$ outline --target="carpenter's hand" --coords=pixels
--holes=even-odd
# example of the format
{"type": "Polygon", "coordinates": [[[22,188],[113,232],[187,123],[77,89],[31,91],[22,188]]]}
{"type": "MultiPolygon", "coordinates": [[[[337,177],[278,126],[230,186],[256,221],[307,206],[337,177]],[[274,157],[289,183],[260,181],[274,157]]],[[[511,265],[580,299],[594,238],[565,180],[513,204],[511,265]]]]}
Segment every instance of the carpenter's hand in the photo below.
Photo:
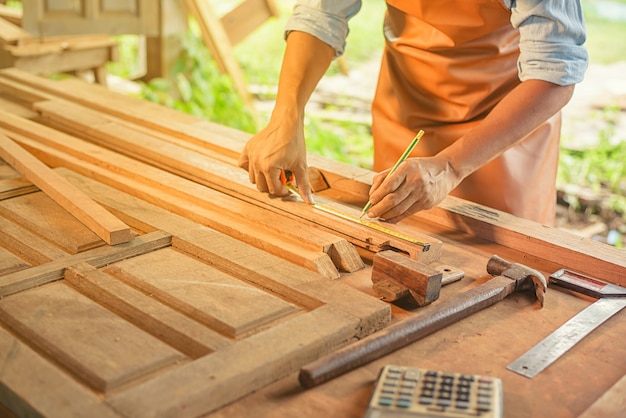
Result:
{"type": "Polygon", "coordinates": [[[438,204],[459,184],[460,180],[447,161],[436,156],[434,157],[408,159],[399,166],[396,171],[386,178],[388,171],[382,172],[375,177],[370,193],[370,201],[372,205],[368,212],[369,217],[383,219],[392,223],[396,223],[408,216],[421,210],[430,209],[438,204]]]}
{"type": "Polygon", "coordinates": [[[306,148],[303,131],[302,123],[296,120],[290,122],[288,118],[284,118],[278,122],[270,122],[268,126],[251,138],[244,148],[237,164],[249,172],[249,180],[256,185],[258,190],[276,196],[284,196],[289,193],[288,189],[280,182],[280,175],[282,170],[290,170],[294,175],[302,199],[309,204],[313,204],[313,199],[307,171],[306,154],[306,148]]]}

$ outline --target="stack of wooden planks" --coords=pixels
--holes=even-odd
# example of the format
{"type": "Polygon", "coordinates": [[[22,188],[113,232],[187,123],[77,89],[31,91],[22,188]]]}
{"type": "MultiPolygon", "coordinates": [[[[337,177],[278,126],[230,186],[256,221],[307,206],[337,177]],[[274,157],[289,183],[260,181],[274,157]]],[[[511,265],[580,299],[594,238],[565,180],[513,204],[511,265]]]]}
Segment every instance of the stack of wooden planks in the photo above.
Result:
{"type": "MultiPolygon", "coordinates": [[[[393,249],[425,264],[437,262],[444,248],[441,241],[423,233],[432,230],[463,247],[480,246],[523,252],[531,265],[554,270],[563,263],[576,270],[623,285],[626,262],[621,251],[593,241],[580,245],[579,238],[451,197],[438,208],[389,228],[431,244],[430,249],[303,204],[298,198],[277,199],[258,192],[235,162],[249,135],[71,78],[54,82],[16,69],[0,70],[0,139],[9,138],[133,229],[130,241],[112,246],[0,160],[0,325],[1,403],[14,414],[57,416],[83,415],[96,416],[198,416],[208,413],[297,370],[300,366],[342,345],[380,329],[391,321],[391,306],[339,279],[363,272],[378,251],[393,249]]],[[[315,179],[317,202],[356,216],[367,198],[372,172],[310,156],[311,177],[315,179]]],[[[461,257],[473,257],[470,251],[460,250],[461,257]]]]}

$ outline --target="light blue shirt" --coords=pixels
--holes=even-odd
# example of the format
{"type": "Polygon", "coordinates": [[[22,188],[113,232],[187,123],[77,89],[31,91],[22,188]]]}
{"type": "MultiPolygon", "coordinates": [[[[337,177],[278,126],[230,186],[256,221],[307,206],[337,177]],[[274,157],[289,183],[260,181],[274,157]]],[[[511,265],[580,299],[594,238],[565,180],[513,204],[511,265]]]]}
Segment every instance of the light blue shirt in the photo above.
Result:
{"type": "MultiPolygon", "coordinates": [[[[588,65],[588,53],[583,45],[586,39],[586,30],[580,0],[501,0],[505,6],[511,10],[511,25],[520,31],[520,54],[518,62],[518,71],[520,80],[538,79],[561,85],[575,84],[582,81],[588,65]]],[[[349,28],[348,22],[361,8],[361,0],[298,0],[294,7],[293,13],[286,25],[286,33],[294,30],[310,33],[335,49],[337,57],[344,53],[349,28]]]]}

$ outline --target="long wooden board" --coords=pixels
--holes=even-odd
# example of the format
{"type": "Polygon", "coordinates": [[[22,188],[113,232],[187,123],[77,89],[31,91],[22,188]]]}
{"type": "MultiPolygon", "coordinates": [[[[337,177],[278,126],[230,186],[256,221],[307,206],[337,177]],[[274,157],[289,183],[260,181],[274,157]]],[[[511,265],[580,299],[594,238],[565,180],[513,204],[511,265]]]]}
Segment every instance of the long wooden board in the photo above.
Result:
{"type": "Polygon", "coordinates": [[[111,245],[129,242],[132,238],[130,228],[78,190],[72,186],[8,137],[0,133],[0,157],[10,164],[28,180],[33,183],[80,221],[87,226],[106,242],[111,245]]]}
{"type": "MultiPolygon", "coordinates": [[[[102,118],[99,113],[85,107],[62,101],[52,101],[35,103],[35,108],[42,112],[42,117],[62,125],[72,127],[74,132],[83,131],[91,140],[107,146],[126,155],[165,169],[173,173],[233,196],[252,202],[296,220],[306,221],[315,227],[333,231],[340,234],[354,244],[372,252],[395,248],[425,263],[436,261],[441,253],[441,243],[414,230],[411,234],[418,241],[429,243],[429,247],[422,246],[365,226],[357,222],[350,222],[324,212],[315,210],[303,204],[295,205],[291,202],[279,199],[273,199],[265,194],[259,193],[249,181],[246,173],[242,170],[207,156],[168,142],[159,142],[159,146],[154,147],[155,139],[130,130],[121,125],[102,118]]],[[[336,202],[323,202],[356,218],[359,214],[359,209],[336,202]]],[[[384,225],[390,229],[397,229],[392,225],[384,225]]]]}

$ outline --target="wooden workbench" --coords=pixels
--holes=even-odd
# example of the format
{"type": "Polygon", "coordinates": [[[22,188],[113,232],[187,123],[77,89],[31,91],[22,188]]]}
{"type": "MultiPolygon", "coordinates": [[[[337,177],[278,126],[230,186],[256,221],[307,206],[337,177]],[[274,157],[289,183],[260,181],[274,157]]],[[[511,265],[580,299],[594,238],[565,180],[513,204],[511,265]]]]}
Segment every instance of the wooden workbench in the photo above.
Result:
{"type": "MultiPolygon", "coordinates": [[[[389,355],[313,389],[303,390],[297,383],[297,371],[303,365],[354,340],[401,321],[490,279],[485,265],[492,254],[538,269],[547,276],[563,266],[626,286],[626,255],[623,251],[450,197],[438,208],[415,216],[397,226],[402,233],[421,234],[439,247],[436,261],[463,269],[465,278],[442,289],[439,300],[424,308],[381,302],[371,289],[371,256],[385,246],[378,235],[312,212],[298,202],[268,198],[246,183],[247,175],[234,167],[237,153],[248,136],[180,113],[119,96],[100,87],[73,80],[53,82],[14,70],[0,70],[0,134],[10,137],[132,227],[136,237],[131,243],[111,246],[102,242],[6,165],[0,164],[0,368],[0,414],[64,416],[87,414],[91,416],[330,417],[362,417],[380,367],[391,363],[456,372],[490,375],[503,379],[505,417],[578,417],[586,411],[603,411],[604,417],[624,410],[626,362],[626,313],[620,312],[537,377],[528,379],[507,370],[505,366],[592,302],[590,298],[549,288],[543,309],[529,293],[514,294],[499,303],[389,355]],[[363,266],[353,262],[345,240],[361,254],[363,266]],[[80,335],[89,335],[93,341],[83,342],[80,335]]],[[[316,196],[357,211],[365,198],[372,173],[311,156],[310,163],[327,184],[316,196]]],[[[429,254],[406,247],[410,256],[429,263],[429,254]]]]}

